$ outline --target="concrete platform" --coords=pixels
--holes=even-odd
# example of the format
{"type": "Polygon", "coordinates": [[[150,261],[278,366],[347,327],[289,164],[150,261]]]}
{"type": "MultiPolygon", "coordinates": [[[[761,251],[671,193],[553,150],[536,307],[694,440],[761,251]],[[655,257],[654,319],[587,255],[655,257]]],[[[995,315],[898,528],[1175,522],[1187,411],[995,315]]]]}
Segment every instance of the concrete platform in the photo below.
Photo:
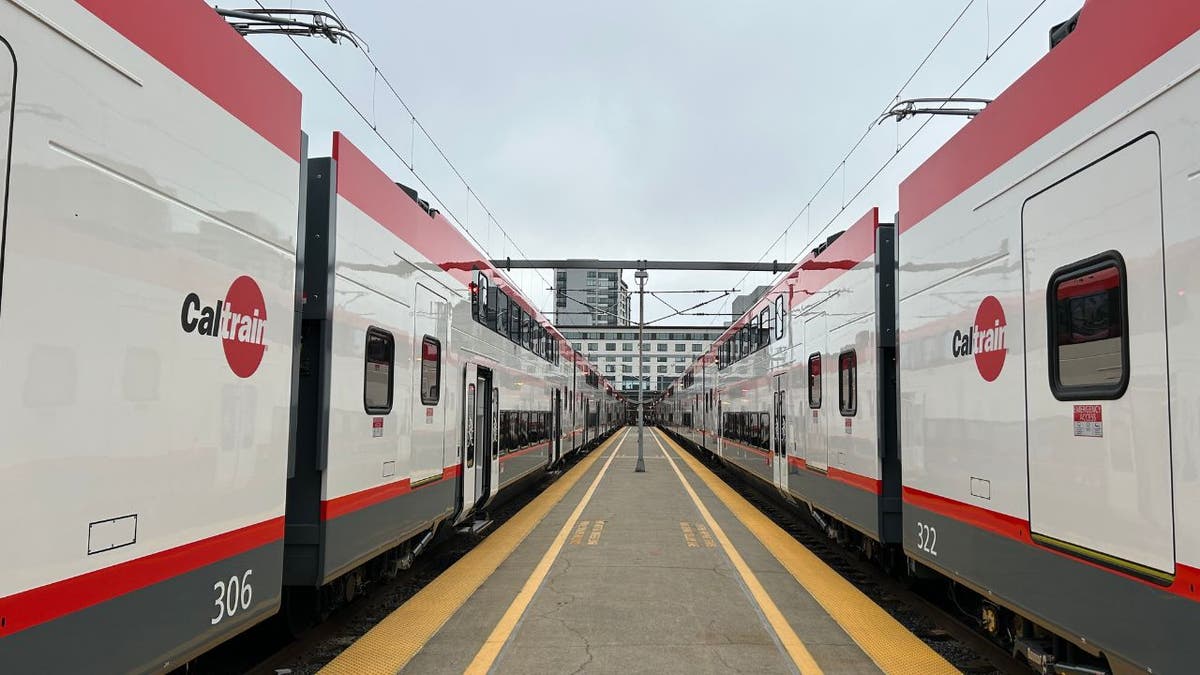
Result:
{"type": "Polygon", "coordinates": [[[635,473],[637,429],[620,431],[458,563],[338,657],[323,672],[503,673],[650,672],[662,673],[789,672],[817,673],[956,672],[951,666],[754,509],[664,435],[647,429],[644,445],[646,473],[635,473]]]}

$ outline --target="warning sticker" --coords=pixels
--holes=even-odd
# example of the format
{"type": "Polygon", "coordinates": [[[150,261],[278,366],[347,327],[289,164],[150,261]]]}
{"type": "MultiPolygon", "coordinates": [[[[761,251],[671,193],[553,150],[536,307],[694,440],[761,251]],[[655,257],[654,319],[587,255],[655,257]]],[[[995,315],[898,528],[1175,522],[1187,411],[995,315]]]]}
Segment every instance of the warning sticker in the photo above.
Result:
{"type": "Polygon", "coordinates": [[[1098,405],[1074,405],[1074,436],[1081,437],[1103,437],[1102,406],[1098,405]]]}
{"type": "Polygon", "coordinates": [[[372,437],[383,437],[384,417],[374,417],[372,420],[372,437]]]}
{"type": "Polygon", "coordinates": [[[852,418],[846,417],[844,422],[844,426],[845,434],[852,434],[852,418]]]}
{"type": "Polygon", "coordinates": [[[433,424],[434,409],[431,407],[427,407],[425,411],[425,424],[433,424]]]}

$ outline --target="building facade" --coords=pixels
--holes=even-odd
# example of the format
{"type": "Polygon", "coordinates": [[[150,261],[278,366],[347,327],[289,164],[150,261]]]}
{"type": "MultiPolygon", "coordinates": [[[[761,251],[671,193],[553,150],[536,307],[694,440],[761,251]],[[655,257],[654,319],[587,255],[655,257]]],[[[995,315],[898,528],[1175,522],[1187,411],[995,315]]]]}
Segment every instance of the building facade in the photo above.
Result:
{"type": "Polygon", "coordinates": [[[555,269],[555,324],[560,327],[581,326],[628,326],[630,319],[630,292],[622,276],[624,270],[592,269],[555,269]]]}
{"type": "MultiPolygon", "coordinates": [[[[684,372],[689,364],[709,348],[712,342],[725,330],[725,326],[655,326],[644,331],[644,359],[642,373],[648,390],[662,391],[684,372]]],[[[638,332],[636,326],[602,327],[573,327],[559,325],[559,329],[578,351],[585,355],[601,374],[622,391],[637,390],[638,332]]]]}

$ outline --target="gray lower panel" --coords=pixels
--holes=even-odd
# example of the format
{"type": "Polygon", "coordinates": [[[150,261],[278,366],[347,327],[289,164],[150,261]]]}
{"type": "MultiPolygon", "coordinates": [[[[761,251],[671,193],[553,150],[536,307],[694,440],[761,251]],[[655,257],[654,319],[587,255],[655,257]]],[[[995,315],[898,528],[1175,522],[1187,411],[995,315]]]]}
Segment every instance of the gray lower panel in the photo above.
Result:
{"type": "Polygon", "coordinates": [[[1200,604],[1159,587],[1091,566],[1073,558],[991,532],[905,502],[903,543],[907,554],[1072,640],[1081,641],[1152,673],[1191,673],[1200,667],[1200,639],[1196,639],[1200,621],[1200,604]],[[934,536],[924,529],[918,536],[918,523],[935,531],[934,536]],[[920,550],[922,541],[937,554],[920,550]]]}
{"type": "Polygon", "coordinates": [[[548,448],[539,448],[520,455],[510,455],[501,457],[499,470],[500,480],[500,491],[508,488],[511,484],[524,478],[537,469],[544,469],[548,464],[548,448]]]}
{"type": "Polygon", "coordinates": [[[369,559],[431,527],[434,523],[451,515],[455,507],[457,491],[461,482],[460,478],[455,480],[444,480],[417,488],[398,497],[345,514],[324,522],[323,583],[327,583],[369,559]]]}
{"type": "Polygon", "coordinates": [[[0,639],[0,671],[7,675],[41,673],[112,673],[169,671],[275,613],[279,606],[282,571],[283,541],[281,540],[123,595],[0,639]],[[241,597],[233,598],[235,613],[212,624],[217,615],[218,590],[213,587],[234,577],[250,581],[249,607],[241,609],[241,597]]]}
{"type": "Polygon", "coordinates": [[[825,474],[789,465],[788,487],[791,493],[799,499],[810,502],[814,507],[834,516],[877,540],[879,539],[879,522],[880,496],[829,477],[825,474]]]}

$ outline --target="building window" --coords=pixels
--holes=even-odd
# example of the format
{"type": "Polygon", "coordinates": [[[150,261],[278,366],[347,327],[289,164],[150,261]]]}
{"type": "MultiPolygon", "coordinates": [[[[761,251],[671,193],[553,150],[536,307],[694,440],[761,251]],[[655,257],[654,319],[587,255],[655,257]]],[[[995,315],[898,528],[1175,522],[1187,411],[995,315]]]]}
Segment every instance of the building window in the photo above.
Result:
{"type": "Polygon", "coordinates": [[[674,345],[674,351],[679,352],[685,352],[687,349],[687,345],[683,343],[678,343],[674,345]]]}
{"type": "Polygon", "coordinates": [[[425,336],[422,341],[420,385],[420,396],[423,405],[430,406],[436,405],[440,399],[441,346],[439,341],[429,336],[425,336]]]}
{"type": "Polygon", "coordinates": [[[657,357],[656,360],[659,363],[666,363],[668,359],[666,358],[668,357],[657,357]]]}
{"type": "Polygon", "coordinates": [[[622,372],[625,373],[631,373],[633,370],[632,366],[628,365],[623,365],[622,368],[622,372]]]}
{"type": "Polygon", "coordinates": [[[695,343],[691,345],[691,352],[703,352],[704,345],[700,343],[695,343]]]}
{"type": "Polygon", "coordinates": [[[632,356],[623,356],[622,359],[623,362],[632,362],[633,358],[632,356]]]}
{"type": "Polygon", "coordinates": [[[371,326],[366,332],[364,390],[364,408],[367,413],[380,415],[389,413],[392,407],[393,391],[394,339],[391,333],[371,326]]]}
{"type": "Polygon", "coordinates": [[[588,351],[591,352],[598,351],[598,343],[588,343],[587,348],[588,346],[588,351]]]}
{"type": "Polygon", "coordinates": [[[684,372],[685,368],[685,366],[676,366],[675,369],[675,373],[680,374],[684,372]]]}
{"type": "Polygon", "coordinates": [[[615,373],[615,366],[610,364],[605,366],[605,372],[608,373],[615,373]]]}
{"type": "Polygon", "coordinates": [[[839,373],[839,408],[842,415],[848,417],[856,415],[857,409],[857,371],[856,352],[852,350],[840,354],[838,363],[839,373]]]}
{"type": "Polygon", "coordinates": [[[821,355],[817,353],[809,355],[808,364],[808,384],[809,404],[810,408],[816,409],[820,408],[822,403],[821,398],[822,394],[821,381],[821,355]]]}
{"type": "MultiPolygon", "coordinates": [[[[1129,379],[1128,313],[1125,290],[1125,264],[1119,253],[1110,251],[1058,269],[1048,283],[1049,363],[1051,389],[1058,400],[1117,399],[1125,393],[1129,379]]],[[[1005,328],[997,323],[993,326],[982,326],[985,335],[976,337],[985,353],[976,355],[977,360],[988,352],[1006,349],[1005,328]]]]}
{"type": "Polygon", "coordinates": [[[668,345],[664,343],[658,343],[656,346],[656,351],[663,352],[667,351],[668,347],[668,345]]]}
{"type": "Polygon", "coordinates": [[[615,343],[610,342],[605,344],[605,350],[608,351],[616,351],[616,343],[615,343]]]}
{"type": "Polygon", "coordinates": [[[667,366],[658,366],[657,368],[657,372],[661,373],[665,373],[669,371],[667,366]]]}

